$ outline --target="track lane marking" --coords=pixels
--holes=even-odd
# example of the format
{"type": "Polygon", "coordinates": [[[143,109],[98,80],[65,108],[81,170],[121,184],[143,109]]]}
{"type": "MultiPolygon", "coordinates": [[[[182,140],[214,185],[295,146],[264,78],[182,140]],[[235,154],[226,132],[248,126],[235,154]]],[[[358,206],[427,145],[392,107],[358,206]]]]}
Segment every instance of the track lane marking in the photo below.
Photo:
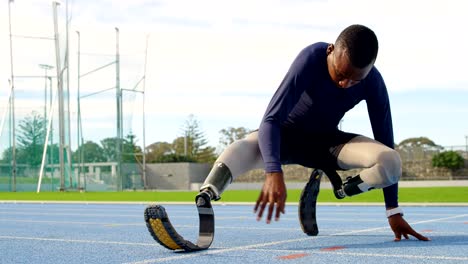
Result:
{"type": "MultiPolygon", "coordinates": [[[[155,263],[181,259],[194,258],[201,255],[210,255],[219,254],[227,252],[245,250],[251,249],[259,247],[264,247],[297,242],[307,241],[316,239],[329,237],[336,236],[341,236],[362,233],[376,231],[390,228],[386,225],[385,227],[381,227],[358,230],[337,233],[329,235],[323,236],[312,237],[308,237],[296,239],[291,239],[279,241],[265,243],[255,244],[230,248],[215,250],[217,249],[187,254],[174,256],[155,259],[150,259],[134,262],[129,262],[124,264],[140,264],[155,263]]],[[[449,217],[440,218],[428,220],[418,221],[409,224],[414,225],[425,223],[435,222],[440,221],[468,216],[468,214],[462,214],[449,217]]],[[[429,256],[421,256],[421,258],[426,258],[429,256]]],[[[336,254],[339,252],[334,252],[332,253],[336,254]]],[[[461,260],[468,259],[468,257],[461,260]]],[[[361,254],[360,252],[355,254],[361,254]]]]}

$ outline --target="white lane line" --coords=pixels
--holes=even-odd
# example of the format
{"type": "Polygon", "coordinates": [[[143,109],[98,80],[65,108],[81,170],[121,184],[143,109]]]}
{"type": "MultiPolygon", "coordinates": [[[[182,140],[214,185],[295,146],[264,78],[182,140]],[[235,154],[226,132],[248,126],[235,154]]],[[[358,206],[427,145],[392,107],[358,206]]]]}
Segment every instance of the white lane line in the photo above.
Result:
{"type": "Polygon", "coordinates": [[[42,220],[29,220],[13,219],[9,219],[4,218],[0,219],[1,222],[8,222],[29,223],[34,223],[55,224],[61,224],[68,225],[72,224],[77,225],[94,225],[113,226],[145,226],[145,223],[118,223],[100,222],[96,222],[76,221],[62,221],[42,220]]]}
{"type": "MultiPolygon", "coordinates": [[[[309,237],[297,239],[291,239],[285,240],[266,243],[255,244],[244,246],[223,249],[213,250],[198,252],[191,254],[187,254],[168,257],[155,259],[142,260],[142,261],[126,263],[127,264],[142,264],[162,262],[181,259],[192,258],[202,255],[210,255],[219,254],[227,252],[236,251],[247,250],[255,248],[262,247],[277,245],[290,243],[299,242],[328,237],[335,236],[341,236],[369,232],[386,229],[390,229],[387,225],[386,227],[381,227],[350,231],[346,232],[342,232],[329,235],[313,237],[309,237]]],[[[414,225],[424,223],[434,222],[457,218],[464,217],[468,214],[463,214],[449,217],[427,220],[410,223],[410,225],[414,225]]]]}
{"type": "MultiPolygon", "coordinates": [[[[102,214],[94,213],[67,213],[33,212],[0,212],[0,216],[4,216],[25,215],[30,216],[34,215],[41,216],[68,216],[91,217],[110,217],[133,218],[142,218],[142,216],[138,214],[116,214],[106,213],[102,214]]],[[[224,217],[216,217],[216,220],[220,221],[225,220],[251,220],[255,221],[255,216],[242,216],[224,217]]],[[[336,222],[349,222],[349,218],[334,218],[320,217],[319,215],[318,219],[319,221],[336,222]]],[[[375,223],[382,222],[382,219],[353,219],[353,223],[375,223]]],[[[172,214],[171,218],[184,219],[190,219],[197,220],[199,216],[187,216],[179,215],[173,216],[172,214]]],[[[280,219],[284,222],[285,221],[291,221],[296,222],[298,218],[294,217],[283,217],[280,219]]]]}
{"type": "MultiPolygon", "coordinates": [[[[45,220],[28,220],[18,219],[4,218],[0,218],[1,223],[2,222],[34,223],[55,224],[66,224],[89,225],[119,226],[145,226],[145,223],[123,223],[101,222],[79,221],[67,221],[45,220]]],[[[266,227],[232,226],[217,226],[216,229],[237,229],[260,230],[290,230],[292,231],[297,230],[301,230],[300,228],[284,227],[266,227]]],[[[447,219],[461,218],[468,215],[468,214],[464,214],[453,217],[441,218],[434,220],[438,222],[449,223],[460,223],[460,221],[448,221],[447,219]]],[[[184,225],[178,224],[173,226],[176,228],[197,228],[199,225],[184,225]]],[[[335,232],[340,229],[325,228],[320,230],[325,231],[331,231],[335,232]]],[[[435,221],[433,220],[425,220],[423,221],[413,223],[415,224],[420,223],[426,223],[435,221]]],[[[318,219],[323,221],[324,220],[332,221],[335,219],[318,219]]],[[[378,232],[390,232],[381,230],[380,231],[376,230],[378,232]]],[[[451,232],[456,234],[460,234],[460,232],[451,232]]],[[[357,222],[367,222],[365,221],[354,221],[357,222]]],[[[438,233],[432,231],[429,233],[438,233]]],[[[233,219],[239,219],[234,217],[233,219]]]]}
{"type": "Polygon", "coordinates": [[[160,245],[155,243],[139,243],[129,242],[107,241],[85,240],[68,239],[50,238],[27,237],[13,236],[1,236],[0,234],[0,239],[24,240],[46,241],[58,242],[79,243],[100,244],[113,244],[120,245],[141,246],[145,246],[156,247],[156,246],[160,247],[160,245]]]}
{"type": "MultiPolygon", "coordinates": [[[[41,212],[28,212],[30,211],[24,212],[25,211],[19,212],[1,212],[0,210],[0,215],[6,216],[13,215],[25,215],[32,216],[30,215],[47,216],[72,216],[95,217],[125,217],[138,218],[142,218],[143,213],[139,214],[119,214],[118,212],[114,214],[110,213],[104,213],[100,214],[96,213],[63,213],[41,212]]],[[[217,220],[248,219],[255,219],[254,216],[235,216],[231,217],[216,217],[217,220]]],[[[177,215],[176,217],[179,219],[198,219],[198,216],[189,216],[177,215]]],[[[295,218],[285,219],[288,220],[298,220],[295,218]]],[[[196,213],[194,210],[194,214],[196,213]]]]}
{"type": "Polygon", "coordinates": [[[133,214],[112,214],[106,213],[100,214],[96,214],[90,213],[92,214],[82,213],[59,213],[41,212],[43,213],[35,212],[0,212],[0,215],[6,216],[11,215],[27,215],[29,216],[34,215],[55,216],[76,216],[105,217],[137,217],[142,218],[143,214],[139,215],[133,214]]]}
{"type": "Polygon", "coordinates": [[[442,218],[429,220],[418,221],[411,224],[431,223],[429,222],[439,222],[451,219],[459,218],[468,217],[468,214],[460,214],[462,215],[457,215],[449,217],[442,218]]]}
{"type": "MultiPolygon", "coordinates": [[[[73,221],[63,221],[41,220],[26,220],[16,219],[0,218],[0,222],[5,222],[30,223],[57,224],[61,224],[68,225],[72,224],[79,225],[87,225],[110,226],[114,227],[125,226],[146,226],[145,222],[137,223],[121,223],[99,222],[73,221]]],[[[258,230],[281,231],[301,231],[301,228],[285,227],[261,227],[239,226],[216,226],[216,229],[232,229],[237,230],[241,229],[246,230],[258,230]]],[[[174,225],[175,228],[198,228],[198,225],[174,225]]],[[[324,232],[336,232],[341,229],[332,229],[322,228],[321,231],[324,232]]]]}
{"type": "MultiPolygon", "coordinates": [[[[37,212],[39,213],[47,211],[48,212],[69,212],[76,213],[85,212],[83,213],[90,212],[99,212],[101,213],[109,211],[110,212],[126,213],[141,214],[143,211],[143,209],[139,210],[128,210],[115,208],[113,209],[107,208],[109,209],[103,208],[79,208],[74,209],[66,208],[52,208],[44,207],[46,208],[41,208],[35,207],[37,208],[2,208],[8,211],[6,212],[23,212],[27,211],[30,212],[37,212]]],[[[185,211],[181,210],[180,209],[179,213],[183,213],[185,211]]],[[[7,211],[2,211],[5,212],[7,211]]]]}
{"type": "MultiPolygon", "coordinates": [[[[94,225],[111,227],[130,226],[146,226],[146,223],[127,223],[89,222],[67,221],[56,221],[34,220],[7,219],[6,219],[0,219],[1,222],[35,223],[52,224],[61,224],[68,225],[72,224],[79,225],[94,225]]],[[[230,229],[237,230],[241,229],[246,230],[258,230],[281,231],[301,231],[301,228],[285,227],[257,227],[235,226],[217,226],[216,229],[230,229]]],[[[434,234],[459,235],[468,235],[468,232],[461,232],[439,231],[433,231],[431,230],[426,232],[425,233],[423,229],[421,232],[430,235],[434,234]]],[[[175,228],[198,228],[198,225],[174,225],[175,228]]],[[[341,230],[339,229],[320,228],[321,232],[337,232],[341,230]]],[[[374,232],[381,233],[390,233],[390,230],[377,230],[374,232]]],[[[447,222],[456,223],[461,223],[458,221],[438,221],[440,222],[449,223],[447,222]]]]}
{"type": "MultiPolygon", "coordinates": [[[[40,216],[69,216],[92,217],[105,217],[142,218],[142,214],[119,214],[105,213],[101,214],[95,213],[62,213],[40,212],[31,212],[0,212],[0,216],[9,216],[22,215],[33,216],[31,215],[40,216]]],[[[253,215],[251,216],[224,216],[216,217],[216,220],[254,220],[257,218],[253,215]]],[[[321,221],[347,222],[350,220],[341,218],[325,218],[319,217],[318,220],[321,221]]],[[[171,218],[184,219],[192,219],[194,220],[200,218],[197,216],[193,216],[175,215],[177,216],[171,215],[171,218]]],[[[363,219],[353,220],[354,223],[363,222],[380,222],[383,220],[363,219]]],[[[297,221],[297,217],[282,217],[281,220],[284,221],[297,221]]],[[[197,213],[193,212],[194,215],[197,213]]]]}

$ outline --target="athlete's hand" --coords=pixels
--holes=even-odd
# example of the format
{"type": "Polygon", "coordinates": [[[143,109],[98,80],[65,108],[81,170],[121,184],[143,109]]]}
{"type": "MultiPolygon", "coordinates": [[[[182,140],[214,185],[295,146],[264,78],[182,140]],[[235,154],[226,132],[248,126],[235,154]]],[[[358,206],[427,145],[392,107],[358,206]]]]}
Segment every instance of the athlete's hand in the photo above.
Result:
{"type": "Polygon", "coordinates": [[[266,220],[267,225],[271,222],[271,219],[276,206],[275,219],[277,222],[280,217],[280,213],[285,213],[285,203],[287,195],[287,192],[282,171],[281,172],[266,173],[264,183],[261,192],[254,208],[254,213],[258,212],[257,217],[257,221],[260,221],[263,215],[264,209],[268,204],[268,212],[266,220]]]}
{"type": "Polygon", "coordinates": [[[389,224],[391,228],[395,235],[395,237],[394,241],[400,241],[402,236],[402,235],[407,239],[409,239],[409,235],[413,236],[419,240],[426,241],[430,241],[430,239],[429,238],[422,235],[417,232],[403,219],[402,215],[398,214],[394,214],[396,215],[391,216],[388,218],[389,224]]]}

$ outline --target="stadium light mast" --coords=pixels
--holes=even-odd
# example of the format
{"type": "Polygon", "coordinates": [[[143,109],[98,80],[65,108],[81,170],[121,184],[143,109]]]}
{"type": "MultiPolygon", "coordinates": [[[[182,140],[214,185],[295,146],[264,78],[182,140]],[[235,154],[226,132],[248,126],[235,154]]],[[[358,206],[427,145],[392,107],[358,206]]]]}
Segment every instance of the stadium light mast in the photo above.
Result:
{"type": "Polygon", "coordinates": [[[117,169],[118,185],[117,187],[119,191],[123,191],[123,186],[122,163],[123,134],[122,123],[122,91],[120,85],[120,64],[119,41],[119,28],[115,26],[116,38],[116,52],[115,56],[116,72],[116,105],[117,139],[116,149],[117,157],[117,169]]]}
{"type": "Polygon", "coordinates": [[[84,152],[81,147],[83,144],[83,139],[81,117],[81,100],[80,102],[81,94],[80,88],[81,68],[81,39],[80,32],[76,30],[77,36],[77,150],[79,154],[78,178],[78,190],[86,190],[86,178],[87,177],[83,176],[83,187],[81,184],[81,176],[84,171],[83,165],[84,157],[84,152]]]}
{"type": "Polygon", "coordinates": [[[13,59],[12,33],[11,12],[11,4],[15,0],[9,0],[8,3],[9,28],[10,52],[10,62],[11,80],[10,103],[11,127],[12,148],[11,159],[11,163],[12,167],[11,169],[13,181],[13,186],[12,191],[16,193],[16,173],[17,175],[16,168],[17,167],[16,160],[16,137],[15,128],[16,130],[15,123],[15,110],[14,103],[15,99],[14,88],[15,87],[14,82],[13,59]]]}
{"type": "Polygon", "coordinates": [[[142,115],[143,121],[143,181],[144,189],[146,190],[148,186],[147,186],[146,165],[146,132],[145,103],[146,83],[147,66],[147,62],[148,46],[149,35],[147,35],[146,38],[145,56],[144,69],[143,90],[143,100],[142,107],[143,117],[142,115]]]}
{"type": "Polygon", "coordinates": [[[59,46],[59,36],[57,11],[57,7],[61,4],[55,1],[52,3],[53,7],[54,35],[56,56],[57,84],[59,111],[59,152],[60,174],[60,191],[65,191],[65,176],[64,153],[64,143],[65,139],[64,122],[64,109],[63,86],[63,80],[61,60],[59,46]]]}

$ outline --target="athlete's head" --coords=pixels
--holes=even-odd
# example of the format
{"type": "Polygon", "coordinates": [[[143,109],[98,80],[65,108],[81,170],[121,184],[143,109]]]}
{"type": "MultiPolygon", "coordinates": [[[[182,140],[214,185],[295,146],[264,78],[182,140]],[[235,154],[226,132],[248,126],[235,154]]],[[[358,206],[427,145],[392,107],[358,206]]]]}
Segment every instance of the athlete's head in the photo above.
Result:
{"type": "Polygon", "coordinates": [[[361,25],[351,25],[343,30],[335,41],[335,44],[329,44],[327,51],[327,60],[328,70],[331,78],[340,88],[348,88],[356,84],[361,80],[365,78],[372,68],[376,59],[378,51],[378,42],[375,33],[370,29],[361,25]]]}

